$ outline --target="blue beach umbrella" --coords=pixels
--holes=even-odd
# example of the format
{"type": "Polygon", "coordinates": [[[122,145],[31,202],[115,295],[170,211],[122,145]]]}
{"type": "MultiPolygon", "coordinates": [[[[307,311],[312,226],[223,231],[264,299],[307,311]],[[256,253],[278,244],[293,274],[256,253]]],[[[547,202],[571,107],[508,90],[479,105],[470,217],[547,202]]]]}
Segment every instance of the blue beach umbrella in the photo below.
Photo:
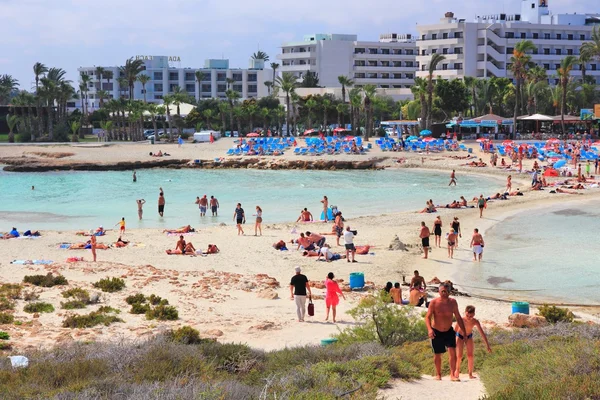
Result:
{"type": "Polygon", "coordinates": [[[420,136],[427,136],[432,135],[432,132],[429,130],[423,130],[421,131],[420,132],[420,136]]]}
{"type": "Polygon", "coordinates": [[[418,140],[418,137],[413,135],[414,136],[410,136],[405,140],[409,141],[418,140]]]}
{"type": "Polygon", "coordinates": [[[553,166],[555,168],[559,168],[563,167],[566,163],[566,160],[562,159],[563,160],[560,160],[554,163],[553,166]]]}

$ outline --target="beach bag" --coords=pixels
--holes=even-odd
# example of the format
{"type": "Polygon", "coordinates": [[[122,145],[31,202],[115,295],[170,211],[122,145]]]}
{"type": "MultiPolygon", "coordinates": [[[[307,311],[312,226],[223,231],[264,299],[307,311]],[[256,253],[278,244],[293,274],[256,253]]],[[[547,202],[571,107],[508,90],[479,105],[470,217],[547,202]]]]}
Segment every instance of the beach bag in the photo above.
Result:
{"type": "Polygon", "coordinates": [[[312,296],[309,296],[308,313],[309,316],[314,316],[314,305],[312,301],[312,296]]]}

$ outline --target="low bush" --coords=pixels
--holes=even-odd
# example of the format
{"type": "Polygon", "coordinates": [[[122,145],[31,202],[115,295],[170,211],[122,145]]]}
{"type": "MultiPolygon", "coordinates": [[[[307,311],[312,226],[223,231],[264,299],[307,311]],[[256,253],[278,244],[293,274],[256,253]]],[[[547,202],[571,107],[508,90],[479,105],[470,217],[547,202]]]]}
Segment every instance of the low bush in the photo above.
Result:
{"type": "Polygon", "coordinates": [[[10,338],[9,334],[7,332],[1,331],[0,332],[0,340],[9,340],[10,338]]]}
{"type": "Polygon", "coordinates": [[[125,300],[127,304],[132,305],[137,304],[141,304],[146,302],[146,299],[144,295],[140,293],[137,294],[128,296],[125,300]]]}
{"type": "Polygon", "coordinates": [[[12,348],[12,344],[7,342],[0,342],[0,350],[11,350],[12,348]]]}
{"type": "Polygon", "coordinates": [[[125,288],[125,281],[120,278],[112,277],[114,278],[106,278],[99,281],[93,284],[94,287],[101,290],[105,292],[111,293],[119,291],[125,288]]]}
{"type": "Polygon", "coordinates": [[[134,303],[131,308],[130,313],[133,314],[146,314],[147,312],[151,310],[151,309],[150,305],[146,304],[138,303],[134,303]]]}
{"type": "Polygon", "coordinates": [[[88,328],[93,327],[99,325],[103,325],[108,326],[112,323],[119,322],[124,322],[123,320],[113,315],[107,315],[107,313],[99,311],[95,311],[85,315],[72,315],[67,317],[63,322],[63,327],[68,328],[88,328]]]}
{"type": "Polygon", "coordinates": [[[0,312],[10,310],[14,310],[14,302],[10,301],[8,298],[4,297],[0,297],[0,312]]]}
{"type": "Polygon", "coordinates": [[[161,304],[151,309],[146,312],[146,318],[150,320],[156,319],[159,320],[178,320],[178,312],[176,308],[172,306],[164,305],[161,304]]]}
{"type": "Polygon", "coordinates": [[[40,295],[35,289],[30,289],[32,290],[27,290],[23,291],[23,299],[26,301],[31,301],[39,299],[40,295]]]}
{"type": "Polygon", "coordinates": [[[72,298],[77,301],[79,301],[85,304],[89,304],[90,300],[90,295],[88,291],[84,289],[78,288],[72,288],[61,293],[64,298],[72,298]]]}
{"type": "Polygon", "coordinates": [[[72,300],[65,302],[61,302],[61,308],[64,309],[68,310],[77,309],[81,309],[86,308],[86,303],[82,301],[78,300],[72,300]]]}
{"type": "Polygon", "coordinates": [[[31,303],[27,304],[24,308],[24,312],[31,313],[49,313],[54,312],[54,308],[52,304],[44,302],[34,302],[36,303],[31,303]]]}
{"type": "Polygon", "coordinates": [[[168,305],[169,303],[167,299],[163,299],[159,296],[152,294],[146,299],[153,305],[168,305]]]}
{"type": "Polygon", "coordinates": [[[169,341],[176,342],[184,344],[198,344],[208,340],[209,339],[200,339],[199,331],[189,326],[184,326],[178,329],[169,331],[167,334],[167,338],[169,341]]]}
{"type": "Polygon", "coordinates": [[[5,324],[12,324],[14,321],[14,316],[11,314],[4,313],[0,313],[0,325],[5,324]]]}
{"type": "Polygon", "coordinates": [[[119,314],[121,311],[112,307],[108,306],[101,306],[97,311],[97,312],[104,313],[114,313],[119,314]]]}
{"type": "Polygon", "coordinates": [[[54,277],[51,272],[46,275],[33,275],[24,277],[23,282],[31,284],[35,286],[44,287],[51,287],[61,285],[66,285],[69,283],[64,276],[60,275],[54,277]]]}
{"type": "Polygon", "coordinates": [[[569,310],[565,308],[560,308],[555,306],[551,306],[547,304],[544,304],[538,308],[538,314],[546,318],[547,321],[551,323],[564,322],[573,322],[575,317],[573,313],[569,310]]]}
{"type": "Polygon", "coordinates": [[[416,342],[425,340],[428,336],[424,319],[412,312],[413,308],[409,306],[398,306],[389,302],[389,295],[384,292],[376,295],[363,298],[356,307],[347,312],[359,323],[354,326],[345,329],[336,336],[341,343],[347,344],[376,341],[385,346],[397,346],[407,342],[416,342]]]}
{"type": "Polygon", "coordinates": [[[23,288],[21,285],[17,284],[4,284],[0,286],[0,296],[6,297],[6,298],[14,300],[22,298],[21,297],[21,293],[23,288]]]}

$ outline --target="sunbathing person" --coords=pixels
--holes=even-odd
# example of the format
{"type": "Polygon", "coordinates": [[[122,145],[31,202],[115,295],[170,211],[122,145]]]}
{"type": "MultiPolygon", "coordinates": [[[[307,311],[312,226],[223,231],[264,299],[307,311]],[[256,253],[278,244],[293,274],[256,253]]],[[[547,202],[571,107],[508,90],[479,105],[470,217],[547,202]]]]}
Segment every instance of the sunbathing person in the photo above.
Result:
{"type": "Polygon", "coordinates": [[[189,225],[185,226],[184,226],[177,229],[167,229],[163,230],[163,233],[178,234],[184,233],[188,233],[195,232],[195,229],[193,228],[189,225]]]}
{"type": "Polygon", "coordinates": [[[212,244],[208,244],[207,250],[204,252],[201,253],[206,255],[210,254],[215,254],[220,252],[220,251],[217,246],[212,244]]]}
{"type": "Polygon", "coordinates": [[[419,213],[433,213],[437,211],[433,203],[429,201],[427,201],[426,203],[426,207],[419,213]]]}
{"type": "Polygon", "coordinates": [[[557,193],[572,194],[579,195],[583,195],[583,193],[576,192],[567,190],[565,189],[557,188],[556,191],[557,193]]]}
{"type": "Polygon", "coordinates": [[[581,189],[585,189],[585,188],[582,184],[579,184],[575,185],[567,186],[568,189],[577,189],[575,190],[581,189]]]}
{"type": "Polygon", "coordinates": [[[311,213],[306,209],[308,208],[304,208],[301,212],[301,213],[296,222],[308,222],[313,221],[313,217],[311,213]]]}
{"type": "Polygon", "coordinates": [[[129,243],[129,241],[124,241],[120,235],[118,239],[115,243],[115,245],[117,248],[121,248],[127,246],[129,243]]]}
{"type": "Polygon", "coordinates": [[[318,257],[316,261],[319,261],[322,256],[325,260],[325,261],[329,262],[341,259],[346,258],[346,255],[340,255],[339,253],[335,253],[331,252],[330,247],[330,245],[326,244],[319,250],[319,254],[318,257]]]}
{"type": "Polygon", "coordinates": [[[468,202],[467,201],[464,197],[465,196],[460,196],[460,200],[459,205],[462,207],[466,207],[468,206],[468,202]]]}

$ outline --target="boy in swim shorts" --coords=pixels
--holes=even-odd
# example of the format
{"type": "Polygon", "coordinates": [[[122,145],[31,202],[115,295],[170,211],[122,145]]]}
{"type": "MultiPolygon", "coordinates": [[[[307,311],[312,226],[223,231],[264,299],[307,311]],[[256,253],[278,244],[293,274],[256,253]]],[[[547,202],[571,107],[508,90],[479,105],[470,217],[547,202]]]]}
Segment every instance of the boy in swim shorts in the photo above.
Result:
{"type": "Polygon", "coordinates": [[[475,317],[475,307],[471,305],[468,305],[465,310],[465,314],[463,320],[466,332],[461,330],[457,323],[455,326],[456,333],[457,341],[457,356],[455,376],[459,377],[462,358],[465,344],[467,348],[468,372],[470,380],[477,378],[473,375],[474,361],[474,352],[473,329],[477,328],[482,338],[489,354],[492,351],[486,335],[481,326],[480,322],[475,317]]]}

